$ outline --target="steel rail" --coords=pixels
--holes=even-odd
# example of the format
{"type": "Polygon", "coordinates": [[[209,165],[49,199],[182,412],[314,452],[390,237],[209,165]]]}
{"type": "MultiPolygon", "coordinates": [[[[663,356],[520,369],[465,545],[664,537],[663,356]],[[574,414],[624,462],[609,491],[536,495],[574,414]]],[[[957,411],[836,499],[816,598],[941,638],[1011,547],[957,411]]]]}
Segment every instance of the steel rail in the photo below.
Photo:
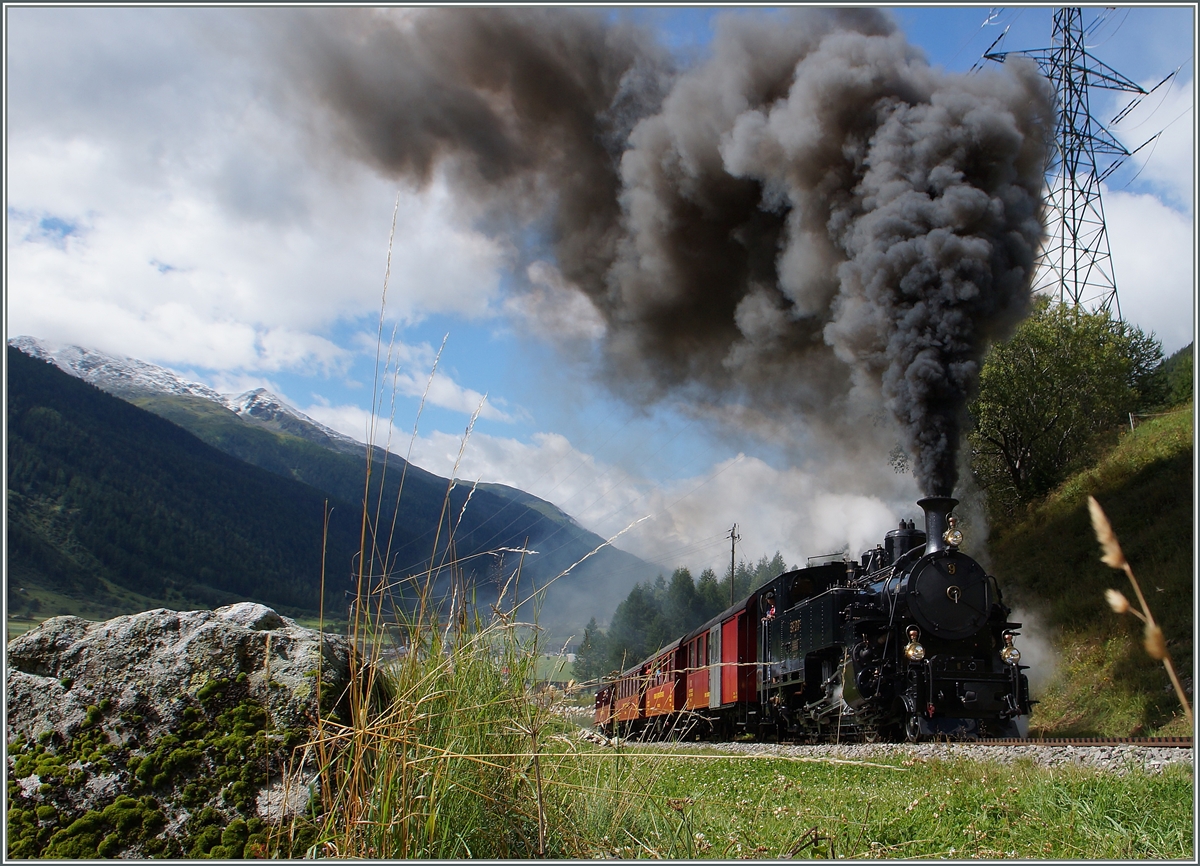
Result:
{"type": "Polygon", "coordinates": [[[1193,737],[1067,737],[1065,738],[1017,738],[961,740],[926,740],[925,743],[943,743],[969,745],[1021,746],[1095,746],[1128,745],[1155,747],[1193,748],[1193,737]]]}

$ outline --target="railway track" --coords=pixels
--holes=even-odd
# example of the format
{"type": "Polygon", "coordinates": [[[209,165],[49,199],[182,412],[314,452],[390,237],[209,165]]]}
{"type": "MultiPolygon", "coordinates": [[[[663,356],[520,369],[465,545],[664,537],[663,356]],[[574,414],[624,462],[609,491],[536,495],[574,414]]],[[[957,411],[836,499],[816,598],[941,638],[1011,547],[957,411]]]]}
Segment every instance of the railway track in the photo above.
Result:
{"type": "Polygon", "coordinates": [[[1109,738],[1095,737],[1093,738],[1038,738],[986,739],[955,741],[963,744],[997,746],[1098,746],[1131,745],[1159,748],[1169,747],[1193,749],[1193,737],[1140,737],[1109,738]]]}
{"type": "MultiPolygon", "coordinates": [[[[1019,746],[1072,747],[1102,747],[1128,745],[1149,748],[1168,748],[1193,749],[1195,740],[1191,737],[1038,737],[1034,738],[1016,738],[923,740],[920,745],[970,745],[1012,747],[1019,746]]],[[[890,745],[885,743],[871,743],[853,739],[843,740],[844,745],[890,745]]],[[[788,746],[821,745],[837,745],[837,743],[812,744],[784,741],[777,744],[788,746]]],[[[607,737],[590,732],[589,738],[597,742],[609,742],[607,737]]],[[[892,745],[915,745],[901,743],[892,745]]],[[[720,743],[707,743],[712,746],[720,743]]]]}

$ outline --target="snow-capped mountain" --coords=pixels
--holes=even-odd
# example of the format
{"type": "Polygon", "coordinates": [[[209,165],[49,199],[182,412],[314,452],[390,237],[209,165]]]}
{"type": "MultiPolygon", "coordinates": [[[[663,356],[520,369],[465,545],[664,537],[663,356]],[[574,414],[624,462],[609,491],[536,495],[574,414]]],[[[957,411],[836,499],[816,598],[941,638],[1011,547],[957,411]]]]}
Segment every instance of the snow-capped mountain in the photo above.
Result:
{"type": "Polygon", "coordinates": [[[318,443],[339,451],[357,454],[365,452],[365,445],[320,423],[285,403],[266,389],[258,388],[236,396],[222,395],[222,404],[241,417],[318,443]]]}
{"type": "Polygon", "coordinates": [[[8,344],[31,356],[53,364],[64,372],[88,382],[115,396],[130,399],[146,395],[165,395],[201,397],[223,406],[244,419],[312,440],[340,451],[361,452],[365,445],[318,422],[287,404],[265,389],[259,388],[239,394],[223,394],[203,384],[189,381],[168,369],[132,358],[111,355],[97,350],[71,345],[56,345],[30,336],[19,336],[8,340],[8,344]]]}
{"type": "Polygon", "coordinates": [[[225,405],[225,398],[215,390],[199,383],[188,382],[170,370],[131,358],[114,356],[99,351],[72,345],[60,346],[28,336],[20,336],[8,340],[8,344],[33,357],[53,364],[63,371],[117,396],[124,397],[144,393],[170,394],[202,397],[225,405]]]}

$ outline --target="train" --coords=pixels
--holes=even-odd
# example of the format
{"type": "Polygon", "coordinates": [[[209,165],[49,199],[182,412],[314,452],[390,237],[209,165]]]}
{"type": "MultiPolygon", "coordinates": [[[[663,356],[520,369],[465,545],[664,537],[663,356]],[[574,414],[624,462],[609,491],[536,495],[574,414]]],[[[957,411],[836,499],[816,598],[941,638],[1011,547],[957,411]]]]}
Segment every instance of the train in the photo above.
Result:
{"type": "Polygon", "coordinates": [[[873,549],[854,559],[847,553],[809,559],[807,567],[780,573],[726,610],[627,669],[604,679],[596,694],[592,724],[609,737],[731,739],[741,736],[799,742],[906,742],[1023,737],[1032,705],[1025,665],[1014,642],[1023,624],[1010,621],[998,582],[977,561],[960,550],[963,538],[952,497],[932,496],[919,500],[926,528],[904,519],[873,549]]]}

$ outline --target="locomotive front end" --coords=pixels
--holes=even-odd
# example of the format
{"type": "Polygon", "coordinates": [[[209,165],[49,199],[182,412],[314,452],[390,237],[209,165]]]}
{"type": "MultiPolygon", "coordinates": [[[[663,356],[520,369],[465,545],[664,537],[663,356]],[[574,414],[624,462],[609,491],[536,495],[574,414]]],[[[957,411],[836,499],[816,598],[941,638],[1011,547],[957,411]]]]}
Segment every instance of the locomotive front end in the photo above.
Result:
{"type": "Polygon", "coordinates": [[[1030,704],[1027,680],[1012,640],[1021,624],[1008,622],[1009,609],[1003,605],[998,585],[973,558],[958,550],[963,538],[952,511],[957,501],[948,497],[930,497],[919,501],[926,518],[925,548],[914,551],[908,562],[898,562],[890,602],[894,612],[893,626],[904,641],[898,670],[897,692],[904,709],[906,736],[910,739],[933,736],[1019,736],[1018,718],[1029,714],[1030,704]]]}

